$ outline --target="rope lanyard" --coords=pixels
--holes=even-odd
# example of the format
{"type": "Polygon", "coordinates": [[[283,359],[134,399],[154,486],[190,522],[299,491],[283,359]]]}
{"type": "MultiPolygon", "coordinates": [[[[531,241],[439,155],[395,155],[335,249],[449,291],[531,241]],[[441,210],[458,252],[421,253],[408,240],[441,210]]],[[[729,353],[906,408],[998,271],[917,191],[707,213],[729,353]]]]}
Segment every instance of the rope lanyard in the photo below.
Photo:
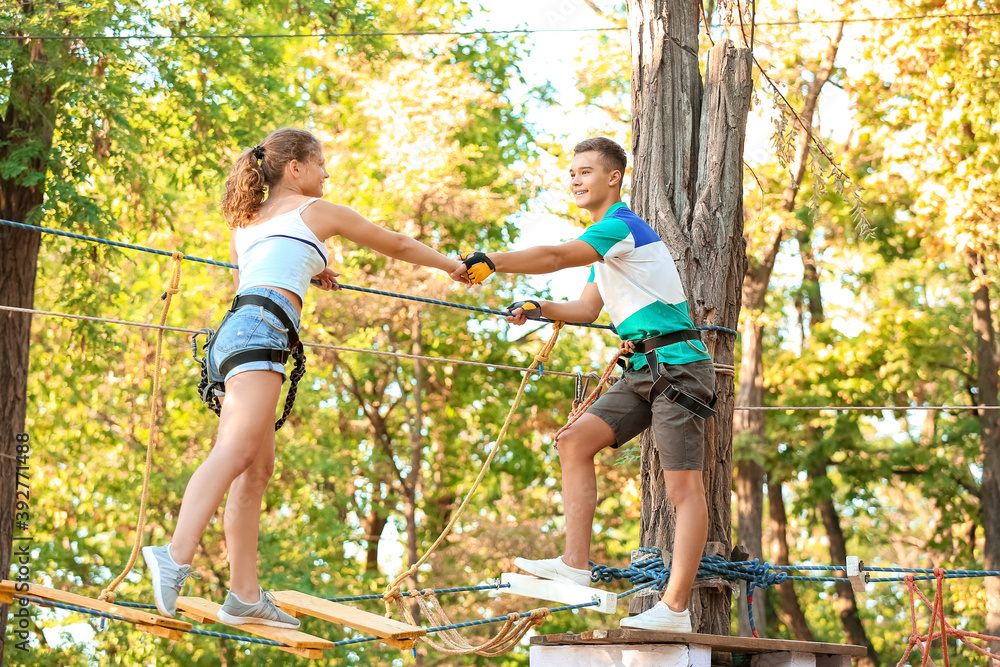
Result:
{"type": "MultiPolygon", "coordinates": [[[[160,366],[161,362],[164,330],[160,328],[157,332],[157,336],[153,374],[153,385],[149,416],[148,428],[149,432],[138,523],[136,529],[132,552],[125,568],[99,595],[100,600],[111,603],[115,600],[115,590],[133,568],[142,545],[152,463],[152,458],[155,447],[157,433],[158,403],[160,388],[160,366]]],[[[161,327],[165,324],[173,295],[178,293],[181,270],[181,263],[184,258],[183,254],[176,252],[172,255],[172,268],[169,282],[161,298],[163,302],[159,322],[161,327]]]]}
{"type": "MultiPolygon", "coordinates": [[[[383,597],[387,607],[387,615],[391,614],[391,601],[399,595],[400,584],[408,577],[415,573],[449,534],[458,521],[486,474],[501,445],[526,389],[531,373],[524,373],[521,383],[496,441],[472,486],[463,501],[439,536],[429,549],[413,564],[405,571],[395,577],[386,590],[383,597]]],[[[547,362],[558,338],[563,322],[556,322],[553,327],[553,333],[534,360],[529,368],[531,370],[547,362]]],[[[488,436],[484,443],[488,444],[488,436]]]]}

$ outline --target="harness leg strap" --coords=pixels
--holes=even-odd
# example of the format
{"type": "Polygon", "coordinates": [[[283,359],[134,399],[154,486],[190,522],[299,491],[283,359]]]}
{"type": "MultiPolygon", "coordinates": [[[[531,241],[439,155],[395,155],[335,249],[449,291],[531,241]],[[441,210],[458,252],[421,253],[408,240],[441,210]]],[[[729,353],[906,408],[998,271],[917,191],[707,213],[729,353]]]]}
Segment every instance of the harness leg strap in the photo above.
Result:
{"type": "Polygon", "coordinates": [[[678,388],[673,377],[668,374],[660,374],[659,363],[655,349],[647,351],[645,356],[651,372],[653,383],[648,398],[651,405],[661,394],[666,396],[667,400],[677,404],[703,419],[707,419],[717,414],[714,408],[718,396],[713,393],[712,401],[707,404],[678,388]]]}

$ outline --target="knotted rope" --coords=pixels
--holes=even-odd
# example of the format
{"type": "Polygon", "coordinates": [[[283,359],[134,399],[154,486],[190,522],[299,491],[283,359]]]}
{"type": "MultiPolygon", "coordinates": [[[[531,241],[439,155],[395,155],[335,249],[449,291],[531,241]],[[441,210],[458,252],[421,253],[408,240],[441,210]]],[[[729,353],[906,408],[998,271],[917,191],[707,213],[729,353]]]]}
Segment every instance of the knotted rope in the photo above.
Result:
{"type": "Polygon", "coordinates": [[[405,597],[414,597],[422,613],[434,626],[444,627],[435,634],[442,641],[436,641],[426,634],[422,639],[433,648],[443,653],[456,655],[473,653],[487,657],[496,657],[513,649],[523,638],[528,631],[544,622],[551,611],[547,608],[535,609],[522,618],[519,613],[512,613],[507,616],[503,625],[494,636],[479,644],[473,644],[466,640],[453,626],[452,622],[444,611],[432,590],[428,589],[423,591],[409,591],[405,596],[397,591],[393,594],[392,599],[400,616],[413,626],[417,624],[409,607],[405,601],[405,597]]]}
{"type": "MultiPolygon", "coordinates": [[[[158,402],[160,386],[160,369],[164,329],[160,328],[157,333],[153,374],[153,385],[148,427],[149,432],[139,515],[132,551],[127,564],[122,572],[99,595],[100,600],[111,603],[115,601],[115,590],[133,568],[142,545],[153,453],[157,434],[158,402]]],[[[181,270],[181,263],[184,257],[183,253],[175,252],[171,255],[172,265],[171,274],[168,284],[161,298],[163,302],[159,322],[160,327],[164,327],[173,296],[178,293],[181,270]]]]}
{"type": "Polygon", "coordinates": [[[943,584],[946,572],[940,568],[934,568],[936,587],[933,603],[916,585],[914,575],[907,575],[904,579],[909,594],[911,622],[911,635],[906,649],[897,667],[904,665],[914,648],[918,648],[922,654],[921,667],[936,664],[930,657],[931,643],[936,639],[941,639],[943,658],[945,666],[950,667],[949,651],[947,637],[955,637],[969,648],[993,660],[1000,662],[1000,656],[970,642],[969,639],[977,639],[987,641],[1000,641],[1000,638],[956,629],[947,622],[944,615],[944,607],[943,584]],[[920,599],[932,612],[927,634],[922,635],[917,631],[916,598],[920,599]],[[939,629],[935,631],[935,624],[939,624],[939,629]]]}
{"type": "Polygon", "coordinates": [[[571,411],[566,423],[556,434],[555,439],[558,443],[558,438],[590,408],[600,395],[602,388],[607,385],[616,368],[618,360],[622,355],[631,354],[634,348],[634,343],[631,341],[622,341],[619,346],[617,351],[605,370],[594,389],[585,400],[575,405],[571,411]]]}
{"type": "MultiPolygon", "coordinates": [[[[563,322],[554,322],[552,335],[534,359],[528,370],[524,375],[507,416],[498,435],[495,443],[472,486],[463,501],[437,539],[421,557],[405,571],[395,577],[387,588],[383,596],[387,609],[386,616],[391,617],[392,610],[390,604],[391,600],[397,595],[401,584],[405,579],[414,574],[451,532],[485,476],[502,443],[522,398],[531,375],[530,371],[547,362],[558,338],[563,322]]],[[[489,440],[488,435],[483,444],[488,444],[489,440]]]]}

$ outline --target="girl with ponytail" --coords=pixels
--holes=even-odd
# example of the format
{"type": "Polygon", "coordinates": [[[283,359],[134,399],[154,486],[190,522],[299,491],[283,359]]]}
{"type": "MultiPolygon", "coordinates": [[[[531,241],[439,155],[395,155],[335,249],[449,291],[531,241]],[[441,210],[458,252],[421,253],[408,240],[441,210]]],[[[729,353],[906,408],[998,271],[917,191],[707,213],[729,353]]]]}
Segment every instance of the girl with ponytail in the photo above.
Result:
{"type": "Polygon", "coordinates": [[[247,622],[297,629],[299,621],[279,610],[259,586],[256,567],[261,501],[275,462],[274,416],[290,351],[299,348],[298,331],[303,299],[311,280],[325,290],[337,289],[336,272],[329,268],[325,241],[335,235],[393,258],[453,273],[462,265],[414,239],[377,226],[349,208],[322,199],[327,172],[321,143],[310,132],[287,127],[271,133],[257,146],[240,154],[226,183],[221,209],[231,233],[230,246],[236,300],[206,347],[207,380],[204,399],[219,402],[220,420],[215,446],[188,482],[171,543],[143,548],[143,556],[149,567],[157,609],[166,617],[176,614],[176,599],[186,578],[198,576],[190,565],[200,538],[228,490],[224,523],[230,566],[230,591],[218,615],[222,621],[236,626],[247,622]]]}

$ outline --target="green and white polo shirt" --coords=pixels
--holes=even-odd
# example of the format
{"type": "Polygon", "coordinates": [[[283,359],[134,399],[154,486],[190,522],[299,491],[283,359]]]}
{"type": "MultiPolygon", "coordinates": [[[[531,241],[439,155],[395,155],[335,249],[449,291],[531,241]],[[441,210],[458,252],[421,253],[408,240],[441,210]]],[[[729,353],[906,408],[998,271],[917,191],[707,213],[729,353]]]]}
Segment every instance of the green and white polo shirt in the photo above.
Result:
{"type": "MultiPolygon", "coordinates": [[[[687,302],[677,268],[667,247],[653,229],[620,201],[612,206],[601,220],[589,227],[579,239],[589,244],[602,256],[602,260],[592,266],[589,282],[595,281],[619,336],[624,340],[637,341],[694,327],[689,315],[687,302]]],[[[686,341],[659,348],[656,352],[661,363],[679,365],[711,359],[701,341],[686,341]]],[[[632,355],[632,367],[638,370],[647,365],[643,355],[632,355]]]]}

